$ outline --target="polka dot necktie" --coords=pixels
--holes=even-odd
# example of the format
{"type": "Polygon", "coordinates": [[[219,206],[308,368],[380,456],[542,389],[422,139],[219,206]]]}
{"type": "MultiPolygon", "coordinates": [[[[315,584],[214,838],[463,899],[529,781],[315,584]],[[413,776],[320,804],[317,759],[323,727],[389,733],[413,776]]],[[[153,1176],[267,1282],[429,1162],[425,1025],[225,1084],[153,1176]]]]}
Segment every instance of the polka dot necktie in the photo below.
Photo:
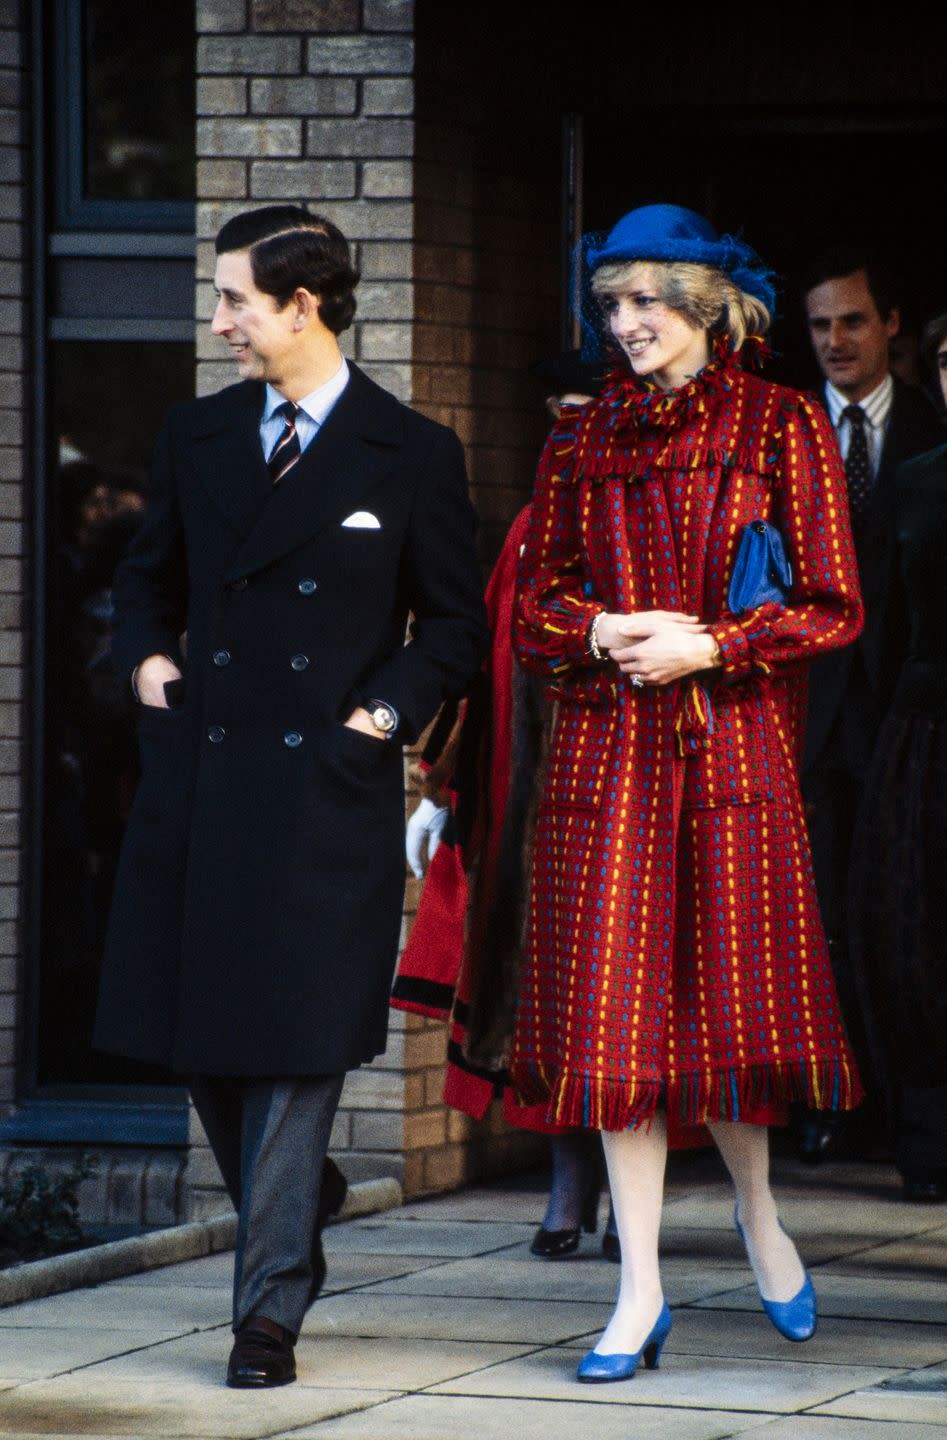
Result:
{"type": "Polygon", "coordinates": [[[282,417],[285,423],[284,428],[267,462],[268,471],[273,484],[277,484],[300,459],[301,449],[295,423],[300,407],[293,402],[285,401],[274,410],[273,415],[282,417]]]}
{"type": "Polygon", "coordinates": [[[872,491],[872,475],[868,449],[865,412],[858,404],[850,404],[843,409],[841,417],[849,422],[849,442],[845,463],[850,512],[854,518],[860,520],[866,515],[870,504],[872,491]]]}

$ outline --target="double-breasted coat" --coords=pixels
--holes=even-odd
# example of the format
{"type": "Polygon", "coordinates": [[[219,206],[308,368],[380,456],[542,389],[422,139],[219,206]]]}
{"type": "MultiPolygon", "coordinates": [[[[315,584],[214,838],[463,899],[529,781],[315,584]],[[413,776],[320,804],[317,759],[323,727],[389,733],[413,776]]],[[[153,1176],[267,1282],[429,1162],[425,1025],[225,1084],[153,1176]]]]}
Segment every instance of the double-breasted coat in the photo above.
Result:
{"type": "Polygon", "coordinates": [[[186,691],[181,709],[140,708],[141,778],[122,852],[105,955],[96,1036],[99,1047],[167,1065],[177,1072],[243,1076],[336,1074],[382,1051],[404,886],[402,742],[414,740],[447,696],[462,691],[476,670],[488,639],[462,451],[454,433],[406,408],[352,365],[349,383],[311,445],[277,488],[270,485],[259,436],[264,386],[248,381],[171,411],[158,442],[151,503],[141,531],[115,579],[114,664],[126,676],[149,654],[165,653],[183,664],[186,691]],[[355,706],[375,697],[391,703],[401,716],[396,740],[376,740],[342,724],[355,706]],[[360,526],[341,523],[362,511],[360,526]]]}
{"type": "Polygon", "coordinates": [[[648,1118],[663,1099],[685,1125],[716,1118],[752,1119],[796,1095],[818,1105],[855,1103],[860,1089],[841,1022],[816,900],[797,775],[809,656],[850,643],[860,630],[862,616],[841,465],[828,417],[812,400],[743,372],[733,356],[720,354],[690,384],[667,396],[630,378],[614,377],[599,399],[553,431],[541,462],[519,582],[513,641],[522,664],[544,676],[558,706],[537,830],[524,964],[510,1073],[525,1102],[547,1099],[550,1121],[618,1130],[648,1118]],[[668,686],[633,688],[612,663],[591,655],[587,633],[596,613],[674,610],[701,616],[720,646],[721,669],[668,686]],[[728,587],[744,526],[767,519],[780,528],[793,566],[793,588],[786,606],[771,603],[738,616],[727,610],[728,587]]]}

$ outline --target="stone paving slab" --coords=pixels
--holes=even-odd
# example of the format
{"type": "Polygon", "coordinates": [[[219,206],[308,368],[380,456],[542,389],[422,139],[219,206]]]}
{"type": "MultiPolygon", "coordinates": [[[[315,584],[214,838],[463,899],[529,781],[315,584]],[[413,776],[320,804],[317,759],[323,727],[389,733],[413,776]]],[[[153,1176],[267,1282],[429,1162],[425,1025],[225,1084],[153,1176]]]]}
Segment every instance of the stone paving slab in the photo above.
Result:
{"type": "Polygon", "coordinates": [[[398,1221],[388,1223],[369,1221],[333,1226],[324,1236],[324,1248],[327,1256],[354,1251],[363,1254],[385,1254],[458,1257],[484,1254],[531,1240],[535,1230],[535,1226],[501,1223],[436,1221],[398,1221]]]}
{"type": "Polygon", "coordinates": [[[875,1275],[884,1275],[900,1279],[925,1278],[939,1271],[947,1284],[947,1228],[922,1233],[906,1240],[880,1245],[841,1257],[826,1264],[825,1268],[835,1274],[856,1274],[867,1271],[875,1275]]]}
{"type": "MultiPolygon", "coordinates": [[[[430,1257],[364,1254],[336,1251],[332,1255],[324,1292],[328,1294],[412,1274],[416,1271],[434,1269],[441,1262],[430,1257]]],[[[229,1309],[233,1275],[233,1252],[223,1255],[124,1278],[113,1283],[117,1288],[177,1292],[182,1285],[215,1290],[224,1294],[229,1309]]],[[[0,1328],[4,1322],[4,1312],[0,1310],[0,1328]]],[[[154,1303],[167,1303],[165,1299],[154,1303]]]]}
{"type": "Polygon", "coordinates": [[[588,1397],[592,1402],[659,1405],[671,1408],[724,1408],[737,1411],[790,1413],[826,1402],[855,1389],[865,1389],[896,1374],[895,1370],[786,1361],[777,1363],[747,1359],[664,1355],[659,1371],[640,1370],[631,1381],[617,1385],[581,1386],[575,1377],[575,1353],[565,1355],[557,1348],[544,1350],[434,1387],[436,1393],[444,1393],[569,1400],[588,1397]]]}
{"type": "Polygon", "coordinates": [[[110,1283],[103,1286],[70,1292],[0,1310],[0,1337],[5,1329],[25,1327],[37,1329],[70,1326],[94,1329],[159,1332],[168,1330],[171,1317],[178,1333],[220,1323],[230,1318],[229,1292],[222,1306],[223,1291],[212,1287],[182,1286],[177,1292],[171,1312],[160,1291],[151,1294],[145,1287],[128,1288],[110,1283]]]}
{"type": "Polygon", "coordinates": [[[167,1437],[176,1440],[202,1440],[206,1437],[225,1437],[229,1440],[249,1440],[272,1435],[276,1429],[292,1429],[373,1404],[385,1395],[364,1390],[318,1389],[296,1385],[268,1392],[264,1398],[257,1393],[226,1390],[220,1383],[197,1382],[181,1374],[173,1381],[120,1383],[107,1378],[97,1378],[94,1371],[84,1371],[78,1376],[24,1385],[0,1395],[0,1435],[39,1436],[78,1433],[84,1436],[131,1437],[167,1437]]]}
{"type": "Polygon", "coordinates": [[[668,1440],[719,1440],[742,1433],[748,1418],[735,1413],[706,1411],[676,1412],[669,1432],[667,1411],[612,1403],[573,1402],[569,1403],[529,1400],[477,1399],[426,1394],[394,1400],[367,1411],[280,1436],[273,1440],[392,1440],[509,1440],[513,1437],[533,1436],[550,1440],[668,1440]]]}
{"type": "Polygon", "coordinates": [[[537,1345],[555,1343],[605,1326],[614,1304],[604,1300],[600,1304],[569,1302],[553,1305],[543,1301],[505,1299],[459,1298],[450,1294],[424,1297],[378,1294],[376,1289],[329,1297],[315,1306],[307,1317],[302,1334],[319,1336],[335,1333],[351,1335],[508,1342],[537,1345]]]}
{"type": "MultiPolygon", "coordinates": [[[[902,1369],[933,1364],[947,1357],[947,1331],[935,1326],[879,1323],[867,1320],[820,1317],[816,1334],[804,1345],[793,1344],[780,1336],[762,1312],[722,1312],[701,1308],[685,1308],[674,1312],[674,1324],[665,1353],[712,1355],[737,1355],[747,1358],[862,1365],[877,1365],[902,1369]]],[[[597,1337],[593,1335],[573,1344],[586,1348],[597,1337]]]]}
{"type": "Polygon", "coordinates": [[[120,1355],[135,1348],[146,1354],[152,1353],[152,1348],[180,1334],[180,1330],[169,1324],[153,1331],[136,1331],[79,1327],[44,1328],[39,1334],[30,1327],[11,1327],[0,1331],[0,1384],[6,1381],[17,1383],[64,1373],[120,1355]]]}
{"type": "MultiPolygon", "coordinates": [[[[619,1267],[601,1257],[574,1257],[545,1263],[513,1251],[504,1255],[502,1265],[485,1266],[481,1258],[450,1262],[436,1269],[421,1270],[373,1286],[372,1295],[452,1295],[475,1298],[533,1299],[551,1302],[584,1301],[607,1303],[618,1283],[619,1267]]],[[[727,1289],[738,1289],[746,1284],[748,1265],[728,1265],[726,1261],[711,1267],[679,1260],[662,1264],[662,1277],[669,1305],[680,1304],[727,1289]]]]}
{"type": "MultiPolygon", "coordinates": [[[[303,1333],[296,1348],[298,1384],[320,1388],[401,1391],[424,1388],[526,1354],[531,1347],[522,1345],[393,1337],[358,1338],[332,1335],[313,1336],[303,1333]]],[[[195,1383],[219,1387],[231,1340],[229,1328],[191,1335],[116,1358],[95,1367],[96,1378],[102,1380],[164,1382],[186,1375],[195,1383]]]]}
{"type": "Polygon", "coordinates": [[[947,1433],[947,1425],[930,1425],[904,1421],[886,1422],[837,1417],[805,1416],[796,1415],[791,1418],[768,1422],[742,1433],[741,1440],[943,1440],[947,1433]]]}
{"type": "MultiPolygon", "coordinates": [[[[903,1321],[941,1326],[947,1324],[947,1286],[942,1279],[904,1280],[858,1274],[848,1275],[820,1272],[815,1279],[820,1315],[862,1318],[881,1322],[903,1321]]],[[[755,1286],[695,1302],[699,1305],[722,1309],[759,1309],[760,1301],[755,1286]]]]}
{"type": "Polygon", "coordinates": [[[947,1427],[947,1397],[943,1394],[904,1393],[890,1390],[866,1389],[853,1392],[818,1407],[816,1414],[891,1421],[900,1423],[906,1421],[923,1422],[947,1427]]]}

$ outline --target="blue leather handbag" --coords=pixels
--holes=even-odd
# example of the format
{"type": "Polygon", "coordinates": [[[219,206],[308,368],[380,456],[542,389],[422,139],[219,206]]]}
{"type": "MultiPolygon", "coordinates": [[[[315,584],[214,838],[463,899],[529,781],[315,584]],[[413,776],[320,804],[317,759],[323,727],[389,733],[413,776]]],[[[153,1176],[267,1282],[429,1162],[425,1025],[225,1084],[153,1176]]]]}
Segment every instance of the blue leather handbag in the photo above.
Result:
{"type": "Polygon", "coordinates": [[[768,602],[784,605],[789,597],[792,581],[791,567],[780,531],[770,523],[755,519],[744,527],[728,592],[728,605],[731,612],[738,615],[768,602]]]}

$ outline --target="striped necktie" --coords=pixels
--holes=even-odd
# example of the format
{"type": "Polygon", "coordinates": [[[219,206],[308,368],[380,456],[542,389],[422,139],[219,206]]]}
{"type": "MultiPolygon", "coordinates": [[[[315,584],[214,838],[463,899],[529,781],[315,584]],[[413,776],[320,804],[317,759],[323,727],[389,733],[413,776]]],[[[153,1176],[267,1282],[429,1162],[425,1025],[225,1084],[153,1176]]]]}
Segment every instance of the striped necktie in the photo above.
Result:
{"type": "Polygon", "coordinates": [[[279,482],[298,461],[301,455],[301,449],[295,423],[300,407],[291,401],[283,401],[272,414],[281,416],[285,422],[284,428],[267,462],[267,466],[271,481],[274,485],[279,482]]]}

